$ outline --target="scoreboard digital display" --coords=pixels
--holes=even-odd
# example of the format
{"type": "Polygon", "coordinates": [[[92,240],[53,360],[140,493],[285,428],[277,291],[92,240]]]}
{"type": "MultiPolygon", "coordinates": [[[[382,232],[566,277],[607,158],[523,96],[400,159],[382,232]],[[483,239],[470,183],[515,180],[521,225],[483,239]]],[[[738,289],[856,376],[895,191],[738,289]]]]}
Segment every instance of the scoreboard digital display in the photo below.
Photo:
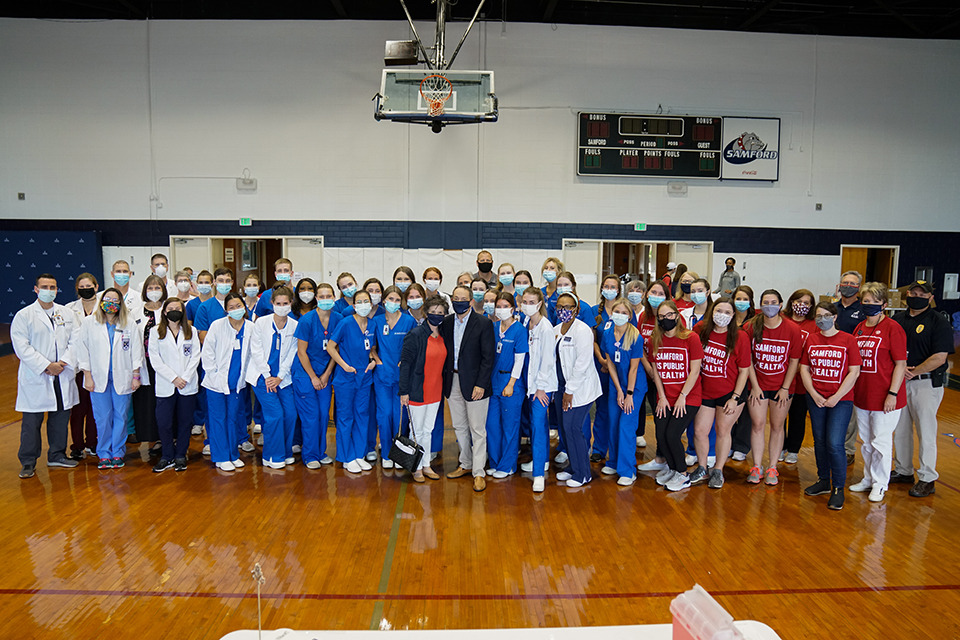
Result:
{"type": "Polygon", "coordinates": [[[722,117],[622,114],[579,112],[578,117],[578,176],[643,176],[647,177],[719,179],[721,175],[722,117]]]}

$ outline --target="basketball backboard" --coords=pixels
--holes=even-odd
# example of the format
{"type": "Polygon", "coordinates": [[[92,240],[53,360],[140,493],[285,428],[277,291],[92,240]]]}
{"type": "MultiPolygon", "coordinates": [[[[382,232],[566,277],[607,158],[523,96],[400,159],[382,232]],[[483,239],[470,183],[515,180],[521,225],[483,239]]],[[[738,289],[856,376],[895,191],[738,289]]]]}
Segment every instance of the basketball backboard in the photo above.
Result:
{"type": "Polygon", "coordinates": [[[431,125],[436,133],[445,125],[490,122],[496,122],[498,118],[498,100],[494,91],[494,71],[457,70],[383,69],[380,92],[376,95],[375,119],[431,125]],[[430,116],[430,106],[421,91],[421,83],[425,77],[439,75],[449,80],[452,89],[441,114],[430,116]]]}

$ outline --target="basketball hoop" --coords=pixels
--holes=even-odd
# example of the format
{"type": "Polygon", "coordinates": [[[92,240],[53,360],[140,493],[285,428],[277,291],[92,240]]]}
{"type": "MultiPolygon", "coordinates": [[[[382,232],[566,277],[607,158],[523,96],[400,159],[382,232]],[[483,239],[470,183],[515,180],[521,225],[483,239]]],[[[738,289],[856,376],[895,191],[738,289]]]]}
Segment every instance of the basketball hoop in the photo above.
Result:
{"type": "Polygon", "coordinates": [[[444,106],[447,101],[452,95],[452,84],[448,79],[440,75],[428,75],[421,81],[419,90],[421,95],[428,105],[428,116],[438,116],[444,114],[444,106]]]}

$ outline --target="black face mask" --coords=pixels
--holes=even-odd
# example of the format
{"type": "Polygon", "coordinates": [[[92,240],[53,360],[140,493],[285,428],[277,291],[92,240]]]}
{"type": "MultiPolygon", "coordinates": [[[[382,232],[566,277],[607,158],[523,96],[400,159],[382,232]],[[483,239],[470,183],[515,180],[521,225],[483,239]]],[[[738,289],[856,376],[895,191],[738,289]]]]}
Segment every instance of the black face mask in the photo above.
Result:
{"type": "Polygon", "coordinates": [[[685,294],[691,293],[690,292],[692,283],[681,283],[680,286],[681,291],[685,294]]]}
{"type": "Polygon", "coordinates": [[[429,324],[436,327],[441,325],[444,318],[444,314],[427,314],[426,317],[429,324]]]}
{"type": "Polygon", "coordinates": [[[180,322],[183,318],[183,312],[178,310],[172,310],[168,312],[167,311],[166,316],[168,322],[172,322],[176,323],[180,322]]]}
{"type": "Polygon", "coordinates": [[[479,272],[484,273],[488,273],[492,270],[493,264],[491,263],[478,263],[478,268],[479,272]]]}
{"type": "Polygon", "coordinates": [[[658,318],[658,323],[660,327],[663,331],[668,332],[677,327],[678,321],[677,319],[662,318],[658,318]]]}
{"type": "Polygon", "coordinates": [[[465,313],[470,307],[470,301],[452,301],[452,305],[454,312],[458,315],[465,313]]]}
{"type": "Polygon", "coordinates": [[[93,298],[96,294],[95,288],[91,287],[89,288],[82,288],[78,290],[78,294],[81,299],[88,300],[93,298]]]}
{"type": "Polygon", "coordinates": [[[927,298],[919,297],[907,297],[906,300],[907,305],[910,309],[917,310],[921,310],[925,308],[929,305],[929,301],[927,298]]]}

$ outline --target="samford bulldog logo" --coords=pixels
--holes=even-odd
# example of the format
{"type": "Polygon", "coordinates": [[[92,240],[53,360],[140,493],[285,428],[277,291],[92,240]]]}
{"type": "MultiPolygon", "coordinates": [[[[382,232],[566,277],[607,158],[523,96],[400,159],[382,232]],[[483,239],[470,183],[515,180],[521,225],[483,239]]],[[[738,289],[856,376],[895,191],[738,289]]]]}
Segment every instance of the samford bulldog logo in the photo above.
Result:
{"type": "Polygon", "coordinates": [[[184,344],[183,347],[183,355],[186,357],[190,357],[192,354],[192,344],[184,344]]]}
{"type": "Polygon", "coordinates": [[[723,156],[726,161],[732,164],[745,164],[758,159],[771,160],[777,159],[778,155],[778,151],[767,151],[767,144],[762,141],[757,134],[750,132],[744,132],[737,138],[731,141],[723,150],[723,156]]]}

